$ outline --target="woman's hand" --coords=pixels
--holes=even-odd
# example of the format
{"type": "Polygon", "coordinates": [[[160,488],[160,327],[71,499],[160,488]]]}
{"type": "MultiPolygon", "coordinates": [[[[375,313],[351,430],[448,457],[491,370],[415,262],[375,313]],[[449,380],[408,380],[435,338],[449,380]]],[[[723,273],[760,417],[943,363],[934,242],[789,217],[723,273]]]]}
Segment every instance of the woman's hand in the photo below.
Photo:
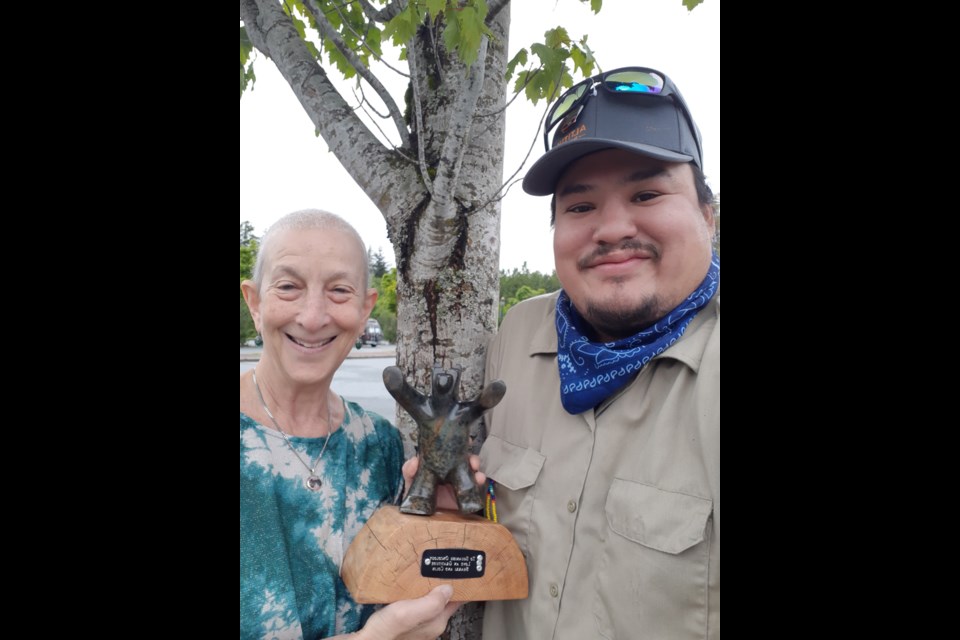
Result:
{"type": "Polygon", "coordinates": [[[450,617],[463,602],[450,602],[454,588],[446,583],[438,586],[425,596],[416,599],[399,601],[386,606],[373,614],[362,629],[354,636],[358,640],[434,640],[444,632],[450,617]]]}
{"type": "MultiPolygon", "coordinates": [[[[453,510],[458,510],[458,505],[452,487],[448,484],[438,484],[437,489],[437,507],[442,509],[453,510]]],[[[402,472],[404,480],[404,496],[408,492],[413,479],[419,467],[419,456],[414,456],[406,461],[402,467],[402,472]]],[[[474,454],[470,454],[469,461],[471,468],[474,472],[476,483],[482,490],[486,482],[486,478],[485,474],[479,471],[480,465],[480,457],[474,454]]]]}

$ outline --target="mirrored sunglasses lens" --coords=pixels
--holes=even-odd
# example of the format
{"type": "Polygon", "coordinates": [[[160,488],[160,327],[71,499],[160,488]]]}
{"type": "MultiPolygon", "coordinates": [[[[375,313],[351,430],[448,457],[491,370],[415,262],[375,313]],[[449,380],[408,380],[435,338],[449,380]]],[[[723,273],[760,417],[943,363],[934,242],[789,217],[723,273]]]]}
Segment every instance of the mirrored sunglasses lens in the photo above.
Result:
{"type": "Polygon", "coordinates": [[[650,73],[638,71],[624,71],[612,73],[604,78],[604,82],[607,88],[616,92],[647,93],[657,94],[661,92],[664,86],[664,81],[660,76],[650,73]]]}
{"type": "Polygon", "coordinates": [[[586,85],[582,85],[562,98],[554,108],[547,126],[551,127],[568,113],[571,108],[582,96],[586,89],[586,85]]]}

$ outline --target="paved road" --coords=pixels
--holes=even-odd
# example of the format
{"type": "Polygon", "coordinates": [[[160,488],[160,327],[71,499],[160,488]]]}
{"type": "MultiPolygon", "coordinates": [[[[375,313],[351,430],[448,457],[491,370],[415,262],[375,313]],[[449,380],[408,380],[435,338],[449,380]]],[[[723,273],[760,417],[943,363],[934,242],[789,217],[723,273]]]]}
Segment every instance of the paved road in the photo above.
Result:
{"type": "MultiPolygon", "coordinates": [[[[387,343],[382,343],[375,347],[364,346],[360,349],[352,349],[346,359],[379,358],[396,358],[396,349],[395,345],[387,343]]],[[[240,361],[258,361],[263,347],[240,347],[240,361]]]]}
{"type": "MultiPolygon", "coordinates": [[[[334,376],[332,389],[348,400],[356,402],[366,409],[380,414],[391,422],[396,423],[396,404],[383,385],[382,376],[383,369],[396,363],[395,349],[393,345],[382,345],[374,348],[366,347],[360,350],[353,350],[334,376]]],[[[255,367],[261,350],[243,347],[241,351],[240,373],[255,367]]]]}

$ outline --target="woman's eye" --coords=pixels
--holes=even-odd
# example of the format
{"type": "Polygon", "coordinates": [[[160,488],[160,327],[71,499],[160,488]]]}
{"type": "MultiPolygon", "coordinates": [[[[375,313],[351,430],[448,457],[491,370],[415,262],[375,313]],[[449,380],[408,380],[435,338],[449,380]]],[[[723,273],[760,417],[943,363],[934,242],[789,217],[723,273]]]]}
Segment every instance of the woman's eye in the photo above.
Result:
{"type": "Polygon", "coordinates": [[[335,287],[330,290],[330,296],[333,301],[338,302],[345,302],[352,298],[353,294],[353,290],[348,287],[335,287]]]}

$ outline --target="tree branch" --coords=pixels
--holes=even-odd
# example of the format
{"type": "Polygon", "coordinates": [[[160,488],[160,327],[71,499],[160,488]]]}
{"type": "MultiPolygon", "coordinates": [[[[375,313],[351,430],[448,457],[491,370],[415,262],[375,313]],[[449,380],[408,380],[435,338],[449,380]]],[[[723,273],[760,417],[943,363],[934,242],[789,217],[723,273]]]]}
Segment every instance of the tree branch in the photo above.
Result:
{"type": "Polygon", "coordinates": [[[307,0],[305,4],[313,15],[321,35],[329,39],[344,56],[357,72],[375,91],[384,103],[387,108],[400,136],[403,147],[411,147],[410,137],[401,113],[392,97],[376,76],[371,73],[352,49],[345,44],[339,34],[330,24],[326,17],[318,8],[313,0],[307,0]]]}
{"type": "Polygon", "coordinates": [[[407,4],[405,0],[398,0],[387,5],[379,10],[371,5],[367,0],[357,0],[367,18],[373,21],[384,23],[389,21],[403,10],[407,4]]]}
{"type": "MultiPolygon", "coordinates": [[[[388,117],[379,113],[366,98],[361,85],[360,86],[360,97],[357,97],[356,91],[354,91],[354,96],[358,101],[358,108],[363,110],[370,119],[370,121],[377,129],[381,134],[385,140],[390,140],[374,117],[369,115],[368,109],[377,115],[380,119],[385,119],[388,117]]],[[[406,154],[406,150],[392,145],[392,149],[399,155],[408,162],[415,165],[418,161],[406,154]]]]}
{"type": "Polygon", "coordinates": [[[503,8],[509,4],[510,0],[491,0],[488,3],[488,11],[486,21],[489,25],[491,22],[503,8]]]}
{"type": "Polygon", "coordinates": [[[488,200],[473,208],[470,212],[480,211],[493,202],[502,200],[513,186],[523,178],[513,180],[524,166],[529,159],[535,144],[540,140],[540,132],[546,117],[550,105],[549,101],[543,115],[540,119],[540,123],[523,160],[513,173],[488,200]]]}
{"type": "Polygon", "coordinates": [[[258,27],[259,9],[254,0],[240,0],[240,17],[244,22],[248,37],[255,48],[263,53],[269,58],[273,57],[271,56],[262,33],[258,27]]]}
{"type": "Polygon", "coordinates": [[[433,187],[432,180],[429,175],[425,159],[424,148],[426,144],[424,133],[423,117],[419,91],[418,75],[416,69],[416,56],[415,49],[410,42],[408,45],[408,63],[411,73],[411,83],[414,113],[417,136],[417,149],[420,175],[423,183],[428,193],[433,195],[433,187]]]}
{"type": "Polygon", "coordinates": [[[422,198],[415,170],[397,161],[397,156],[374,135],[339,93],[298,34],[290,18],[275,0],[241,0],[241,17],[253,44],[275,63],[328,147],[367,195],[386,216],[393,211],[397,202],[422,198]]]}
{"type": "MultiPolygon", "coordinates": [[[[493,111],[477,114],[475,118],[484,118],[493,116],[505,111],[512,103],[515,100],[519,97],[525,88],[533,79],[533,74],[527,74],[526,80],[519,90],[515,92],[512,98],[502,107],[493,111]]],[[[547,101],[547,108],[551,107],[551,101],[547,101]]],[[[536,70],[537,71],[542,70],[542,65],[536,70]]]]}
{"type": "Polygon", "coordinates": [[[367,43],[366,35],[361,36],[351,25],[340,9],[344,5],[333,5],[341,19],[341,23],[357,38],[361,46],[367,49],[374,58],[376,60],[402,77],[409,77],[408,74],[396,68],[390,64],[375,52],[367,43]]]}
{"type": "Polygon", "coordinates": [[[485,60],[488,43],[488,37],[482,36],[477,60],[468,70],[465,84],[457,94],[450,110],[451,117],[441,151],[434,188],[434,199],[439,208],[438,212],[443,219],[451,219],[455,214],[454,208],[450,206],[458,180],[463,155],[468,146],[467,141],[476,107],[482,89],[485,72],[485,60]]]}

